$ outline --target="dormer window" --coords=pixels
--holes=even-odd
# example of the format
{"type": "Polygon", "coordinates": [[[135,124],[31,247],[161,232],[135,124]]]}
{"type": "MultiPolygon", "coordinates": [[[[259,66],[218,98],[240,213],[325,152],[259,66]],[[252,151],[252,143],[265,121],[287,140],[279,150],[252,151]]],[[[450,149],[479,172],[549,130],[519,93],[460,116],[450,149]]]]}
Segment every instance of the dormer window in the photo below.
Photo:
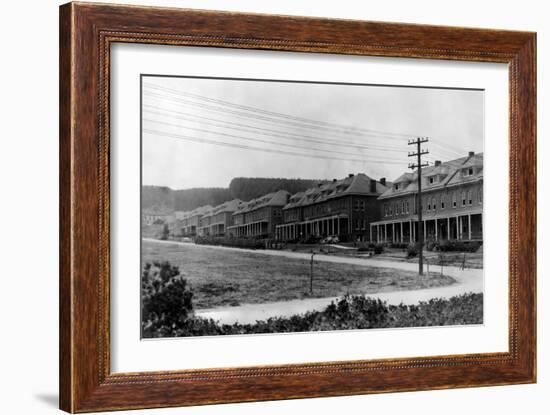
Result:
{"type": "Polygon", "coordinates": [[[394,190],[399,190],[399,183],[395,183],[397,184],[394,184],[394,190]]]}
{"type": "Polygon", "coordinates": [[[464,169],[464,176],[472,176],[474,173],[474,168],[472,167],[468,167],[470,168],[464,169]]]}
{"type": "Polygon", "coordinates": [[[429,184],[433,184],[435,181],[435,176],[430,176],[428,179],[429,184]]]}

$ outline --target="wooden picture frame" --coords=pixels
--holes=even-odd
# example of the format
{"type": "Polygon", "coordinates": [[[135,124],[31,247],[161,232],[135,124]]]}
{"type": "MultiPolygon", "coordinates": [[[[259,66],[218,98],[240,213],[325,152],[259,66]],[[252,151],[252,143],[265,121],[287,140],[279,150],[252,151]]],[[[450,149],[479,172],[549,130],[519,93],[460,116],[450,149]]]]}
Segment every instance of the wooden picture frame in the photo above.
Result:
{"type": "Polygon", "coordinates": [[[536,381],[536,33],[405,24],[246,14],[191,10],[78,3],[70,3],[60,7],[60,408],[69,412],[83,412],[330,396],[527,383],[536,381]],[[109,168],[109,92],[110,46],[116,42],[285,51],[505,63],[509,65],[510,144],[509,291],[509,352],[394,359],[293,364],[276,366],[135,373],[110,373],[109,274],[110,269],[109,168]]]}

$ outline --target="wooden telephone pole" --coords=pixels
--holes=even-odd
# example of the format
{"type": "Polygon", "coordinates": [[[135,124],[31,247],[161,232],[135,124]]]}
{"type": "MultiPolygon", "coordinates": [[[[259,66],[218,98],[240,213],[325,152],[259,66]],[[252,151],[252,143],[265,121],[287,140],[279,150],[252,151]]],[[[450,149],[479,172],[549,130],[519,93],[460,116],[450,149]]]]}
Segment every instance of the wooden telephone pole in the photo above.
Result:
{"type": "Polygon", "coordinates": [[[424,229],[422,225],[422,167],[428,167],[428,162],[422,163],[421,155],[429,154],[428,150],[421,149],[421,144],[429,141],[427,137],[418,137],[415,139],[409,140],[408,145],[416,145],[416,151],[409,152],[408,157],[417,157],[417,163],[409,163],[409,168],[414,170],[417,167],[418,185],[417,207],[418,217],[418,239],[419,271],[419,275],[423,275],[423,257],[424,233],[424,229]]]}

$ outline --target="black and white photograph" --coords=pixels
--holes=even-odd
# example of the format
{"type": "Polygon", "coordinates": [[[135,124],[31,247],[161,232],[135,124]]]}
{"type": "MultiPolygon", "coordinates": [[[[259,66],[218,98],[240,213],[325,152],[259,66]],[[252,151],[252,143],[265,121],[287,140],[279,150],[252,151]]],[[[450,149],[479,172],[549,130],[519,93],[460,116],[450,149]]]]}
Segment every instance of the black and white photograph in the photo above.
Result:
{"type": "Polygon", "coordinates": [[[284,80],[219,78],[141,74],[141,338],[237,335],[476,325],[483,324],[483,196],[484,90],[478,89],[284,80]]]}

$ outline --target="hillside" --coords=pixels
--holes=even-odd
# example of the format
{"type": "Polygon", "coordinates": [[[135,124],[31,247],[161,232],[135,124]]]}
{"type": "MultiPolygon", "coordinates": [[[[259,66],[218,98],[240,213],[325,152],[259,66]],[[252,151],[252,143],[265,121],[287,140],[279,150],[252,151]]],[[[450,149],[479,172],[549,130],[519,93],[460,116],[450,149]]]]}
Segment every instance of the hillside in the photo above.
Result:
{"type": "Polygon", "coordinates": [[[320,181],[316,180],[275,178],[250,178],[241,177],[232,179],[228,188],[198,188],[174,190],[168,187],[154,186],[142,186],[142,208],[147,209],[153,207],[165,207],[171,210],[186,211],[205,205],[210,205],[214,206],[236,198],[244,201],[248,201],[252,199],[277,190],[286,190],[292,194],[302,191],[317,185],[320,181]]]}

